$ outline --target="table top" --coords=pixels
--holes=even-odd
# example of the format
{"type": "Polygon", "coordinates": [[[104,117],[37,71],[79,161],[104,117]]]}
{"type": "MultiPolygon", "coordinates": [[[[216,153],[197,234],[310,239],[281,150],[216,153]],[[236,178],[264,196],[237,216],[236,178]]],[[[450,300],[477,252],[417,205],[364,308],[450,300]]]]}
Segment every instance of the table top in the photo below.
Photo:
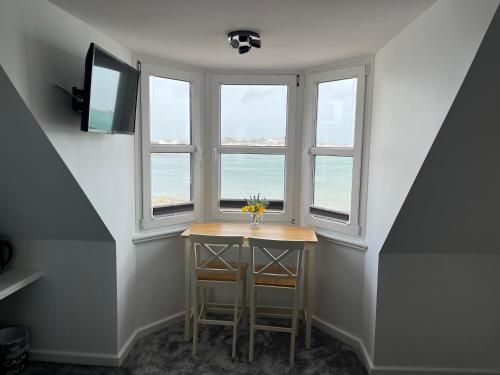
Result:
{"type": "Polygon", "coordinates": [[[260,228],[256,229],[251,228],[249,223],[230,223],[208,222],[206,223],[192,223],[181,235],[181,237],[188,237],[193,233],[207,235],[221,236],[226,235],[228,236],[243,235],[245,239],[252,237],[279,240],[289,240],[304,241],[307,243],[317,243],[318,241],[314,229],[310,227],[282,224],[274,224],[264,223],[260,228]]]}

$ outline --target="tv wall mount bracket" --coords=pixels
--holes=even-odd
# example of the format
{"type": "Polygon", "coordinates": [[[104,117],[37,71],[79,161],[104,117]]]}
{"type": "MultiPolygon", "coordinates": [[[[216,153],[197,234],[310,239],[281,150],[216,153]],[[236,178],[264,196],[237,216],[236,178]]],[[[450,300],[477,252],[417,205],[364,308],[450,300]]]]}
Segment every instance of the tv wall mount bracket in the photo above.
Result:
{"type": "Polygon", "coordinates": [[[59,89],[68,95],[72,98],[72,107],[75,111],[80,112],[82,112],[84,108],[84,91],[83,89],[79,89],[76,87],[72,87],[72,92],[71,92],[62,86],[58,84],[55,84],[55,87],[59,89]]]}

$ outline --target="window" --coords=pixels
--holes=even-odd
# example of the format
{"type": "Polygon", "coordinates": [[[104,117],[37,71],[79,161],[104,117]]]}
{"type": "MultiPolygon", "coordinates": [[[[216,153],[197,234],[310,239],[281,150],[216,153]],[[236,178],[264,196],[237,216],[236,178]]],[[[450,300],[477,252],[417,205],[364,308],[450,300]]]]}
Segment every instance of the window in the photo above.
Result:
{"type": "Polygon", "coordinates": [[[142,222],[143,228],[152,228],[172,224],[177,224],[194,220],[200,217],[202,209],[201,184],[202,180],[200,164],[202,159],[201,150],[201,112],[202,74],[198,73],[159,68],[151,66],[143,66],[141,78],[142,122],[143,205],[142,222]]]}
{"type": "Polygon", "coordinates": [[[215,74],[143,65],[141,79],[141,110],[142,192],[141,225],[145,230],[204,220],[224,220],[249,221],[240,211],[249,196],[259,194],[271,201],[264,221],[296,223],[300,213],[300,223],[343,234],[355,236],[360,234],[360,207],[364,217],[365,188],[361,197],[361,181],[366,69],[365,64],[326,72],[307,73],[303,84],[298,85],[298,75],[244,74],[215,74]],[[303,122],[303,127],[297,127],[297,114],[303,122]]]}
{"type": "Polygon", "coordinates": [[[365,66],[360,66],[324,73],[313,73],[307,76],[307,80],[304,131],[304,152],[306,156],[303,160],[303,191],[302,198],[304,203],[303,216],[309,224],[349,234],[359,234],[359,214],[362,140],[364,112],[365,88],[365,66]]]}
{"type": "Polygon", "coordinates": [[[211,79],[212,118],[211,137],[213,153],[213,163],[207,166],[212,174],[210,208],[213,219],[243,220],[239,210],[249,196],[259,194],[270,201],[266,221],[292,221],[295,208],[293,196],[294,135],[295,129],[296,89],[296,76],[287,76],[213,75],[211,79]]]}

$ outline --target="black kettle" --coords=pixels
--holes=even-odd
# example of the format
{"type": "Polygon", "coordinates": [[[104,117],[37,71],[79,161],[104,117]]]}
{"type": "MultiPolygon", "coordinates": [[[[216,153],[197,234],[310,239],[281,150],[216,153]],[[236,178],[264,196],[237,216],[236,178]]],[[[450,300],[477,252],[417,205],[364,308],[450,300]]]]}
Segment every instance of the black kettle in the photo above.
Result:
{"type": "Polygon", "coordinates": [[[6,265],[11,261],[13,254],[13,248],[10,242],[4,240],[0,240],[0,273],[1,273],[6,265]]]}

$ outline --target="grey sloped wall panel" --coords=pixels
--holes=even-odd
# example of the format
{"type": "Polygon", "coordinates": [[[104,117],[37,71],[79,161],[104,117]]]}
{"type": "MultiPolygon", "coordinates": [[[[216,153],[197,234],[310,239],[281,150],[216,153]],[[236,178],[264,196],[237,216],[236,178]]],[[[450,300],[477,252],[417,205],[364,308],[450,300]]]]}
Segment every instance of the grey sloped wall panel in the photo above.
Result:
{"type": "Polygon", "coordinates": [[[114,241],[112,236],[88,199],[20,96],[4,70],[0,66],[0,236],[10,238],[53,239],[60,240],[77,240],[114,241]]]}
{"type": "Polygon", "coordinates": [[[382,253],[404,253],[408,254],[431,253],[500,253],[500,236],[496,235],[500,221],[498,217],[500,210],[500,68],[500,16],[498,8],[496,13],[459,91],[403,205],[382,248],[382,253]]]}
{"type": "Polygon", "coordinates": [[[498,212],[500,208],[500,170],[497,165],[500,158],[500,69],[500,11],[497,9],[469,70],[381,251],[378,273],[374,363],[376,367],[387,368],[387,372],[397,373],[402,368],[420,373],[499,373],[500,326],[497,319],[500,314],[500,241],[498,237],[498,212]]]}

